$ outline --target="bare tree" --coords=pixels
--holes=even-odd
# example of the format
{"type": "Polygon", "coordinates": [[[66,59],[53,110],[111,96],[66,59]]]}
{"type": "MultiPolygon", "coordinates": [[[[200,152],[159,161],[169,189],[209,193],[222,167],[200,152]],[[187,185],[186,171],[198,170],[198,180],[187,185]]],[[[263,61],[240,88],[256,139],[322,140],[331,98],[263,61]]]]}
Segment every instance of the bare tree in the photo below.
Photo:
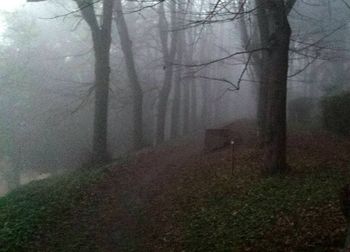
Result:
{"type": "Polygon", "coordinates": [[[121,0],[115,0],[115,5],[116,15],[115,20],[119,35],[122,49],[125,58],[127,71],[132,90],[133,90],[133,136],[134,140],[133,141],[134,149],[140,149],[143,145],[143,93],[142,88],[140,84],[133,53],[132,42],[130,38],[128,27],[124,15],[121,0]]]}
{"type": "Polygon", "coordinates": [[[93,43],[95,59],[95,104],[94,121],[93,144],[93,162],[106,162],[109,158],[107,147],[108,110],[110,71],[110,57],[111,35],[111,29],[114,1],[115,0],[103,0],[103,6],[101,22],[98,21],[98,17],[95,11],[93,0],[74,0],[77,4],[84,19],[89,26],[91,31],[93,43]]]}
{"type": "Polygon", "coordinates": [[[286,158],[286,112],[287,90],[288,67],[289,61],[289,50],[291,31],[288,19],[288,14],[295,2],[294,0],[288,1],[286,3],[282,0],[257,0],[258,15],[261,40],[264,47],[266,47],[263,59],[264,68],[261,82],[266,92],[264,100],[267,104],[259,106],[263,106],[266,114],[266,120],[264,128],[264,165],[266,170],[272,174],[283,172],[287,169],[286,158]]]}
{"type": "Polygon", "coordinates": [[[177,41],[177,32],[175,31],[176,25],[176,2],[171,0],[170,5],[170,28],[167,20],[164,5],[165,3],[163,2],[159,4],[158,15],[159,15],[158,26],[161,43],[163,57],[163,61],[164,76],[163,84],[159,94],[158,108],[157,123],[157,128],[156,139],[157,143],[163,142],[165,138],[166,114],[168,106],[168,100],[172,85],[173,72],[174,65],[173,65],[176,53],[177,41]],[[170,39],[170,49],[168,44],[169,40],[169,34],[171,34],[170,39]]]}
{"type": "MultiPolygon", "coordinates": [[[[171,137],[174,138],[178,137],[181,133],[180,128],[180,118],[181,100],[182,96],[181,95],[182,77],[183,69],[180,67],[176,69],[174,79],[174,92],[172,108],[171,117],[171,137]]],[[[184,56],[184,50],[183,52],[184,45],[183,40],[185,39],[181,36],[183,36],[180,31],[179,34],[179,40],[178,51],[176,59],[177,64],[182,64],[184,56]]]]}

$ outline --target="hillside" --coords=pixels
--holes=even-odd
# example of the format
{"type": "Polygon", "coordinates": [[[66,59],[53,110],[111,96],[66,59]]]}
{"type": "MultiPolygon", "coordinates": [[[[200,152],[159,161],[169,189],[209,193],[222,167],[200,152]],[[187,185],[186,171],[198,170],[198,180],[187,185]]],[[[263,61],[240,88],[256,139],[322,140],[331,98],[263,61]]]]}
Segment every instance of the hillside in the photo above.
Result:
{"type": "Polygon", "coordinates": [[[314,133],[302,132],[290,134],[288,147],[289,155],[290,173],[283,177],[265,178],[260,169],[261,152],[248,140],[253,134],[251,127],[235,124],[229,126],[235,130],[246,129],[242,133],[244,140],[237,150],[235,157],[235,169],[231,175],[231,159],[230,148],[211,153],[202,153],[202,141],[200,137],[160,146],[155,149],[147,149],[105,167],[75,172],[62,176],[31,183],[15,191],[0,199],[0,251],[337,251],[342,246],[345,235],[346,224],[341,212],[338,195],[341,187],[349,181],[350,147],[350,140],[341,139],[323,132],[314,133]]]}

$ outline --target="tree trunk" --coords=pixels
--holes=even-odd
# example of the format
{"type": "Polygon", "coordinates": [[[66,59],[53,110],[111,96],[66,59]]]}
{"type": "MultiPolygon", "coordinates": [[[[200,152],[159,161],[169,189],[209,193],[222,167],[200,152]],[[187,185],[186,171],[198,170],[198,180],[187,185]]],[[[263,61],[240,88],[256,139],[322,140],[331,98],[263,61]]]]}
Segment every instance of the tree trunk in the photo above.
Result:
{"type": "Polygon", "coordinates": [[[266,81],[267,93],[266,108],[267,112],[264,147],[264,165],[269,174],[276,174],[284,172],[287,168],[286,159],[286,110],[287,88],[287,82],[289,55],[289,50],[291,31],[284,2],[279,0],[267,0],[264,6],[271,29],[269,35],[269,44],[266,64],[268,69],[266,81]]]}
{"type": "Polygon", "coordinates": [[[186,82],[184,83],[183,84],[183,98],[184,96],[183,103],[183,133],[184,135],[188,134],[189,130],[190,122],[190,87],[188,83],[186,82]]]}
{"type": "Polygon", "coordinates": [[[129,79],[133,93],[133,145],[135,150],[142,148],[143,144],[143,95],[142,88],[140,84],[136,68],[132,46],[132,42],[130,38],[129,31],[124,17],[122,4],[120,0],[115,0],[116,16],[115,21],[119,35],[122,49],[125,59],[126,63],[126,67],[129,79]]]}
{"type": "MultiPolygon", "coordinates": [[[[182,134],[181,127],[181,122],[180,118],[181,114],[182,87],[183,79],[182,81],[184,70],[183,72],[183,67],[179,66],[176,70],[175,74],[174,93],[174,97],[171,118],[171,138],[175,138],[182,134]]],[[[182,30],[177,32],[178,39],[177,42],[178,43],[177,50],[177,61],[176,59],[177,64],[181,65],[184,61],[185,39],[185,31],[182,30]]],[[[178,2],[179,21],[178,24],[181,29],[185,24],[184,24],[187,12],[185,7],[185,3],[182,1],[178,2]]]]}
{"type": "Polygon", "coordinates": [[[103,163],[109,161],[109,156],[107,148],[108,109],[109,88],[110,72],[110,54],[109,54],[111,43],[111,29],[114,0],[103,0],[103,9],[101,25],[99,25],[92,0],[75,0],[79,7],[83,17],[91,29],[95,58],[95,105],[94,118],[93,141],[93,162],[98,163],[103,163]]]}
{"type": "MultiPolygon", "coordinates": [[[[239,23],[240,31],[242,48],[248,51],[260,48],[261,44],[259,33],[259,29],[257,24],[257,20],[253,20],[253,22],[247,22],[250,18],[250,16],[246,17],[244,16],[239,19],[239,23]]],[[[254,53],[245,58],[246,63],[250,57],[251,64],[249,64],[249,75],[252,80],[260,80],[261,74],[261,69],[263,65],[262,62],[262,53],[254,53]]],[[[242,12],[254,8],[255,3],[249,4],[244,0],[240,0],[237,7],[237,11],[242,12]]],[[[256,101],[259,101],[259,91],[260,85],[252,85],[252,94],[256,97],[256,101]]],[[[265,119],[261,117],[262,111],[258,111],[261,106],[258,106],[258,102],[256,102],[256,115],[257,121],[262,121],[265,119]]],[[[258,128],[257,130],[258,136],[262,130],[258,128]]],[[[263,124],[262,122],[258,125],[263,124]]]]}
{"type": "Polygon", "coordinates": [[[109,52],[102,48],[96,49],[95,56],[96,60],[95,67],[95,104],[94,121],[93,144],[93,158],[95,162],[104,162],[108,160],[107,141],[108,115],[109,84],[109,77],[110,73],[109,64],[109,52]]]}
{"type": "MultiPolygon", "coordinates": [[[[188,78],[186,78],[186,83],[184,83],[184,99],[183,114],[184,118],[183,133],[188,134],[191,129],[193,129],[196,122],[197,112],[196,96],[195,77],[195,72],[191,69],[187,74],[188,78]]],[[[186,34],[187,46],[185,50],[186,52],[186,64],[194,64],[194,56],[196,43],[195,42],[195,35],[196,29],[189,29],[186,34]]],[[[191,6],[187,6],[187,11],[192,12],[191,6]]]]}
{"type": "Polygon", "coordinates": [[[174,32],[176,15],[176,5],[175,1],[171,1],[171,41],[170,50],[168,47],[168,39],[169,31],[164,8],[164,3],[159,4],[159,30],[162,47],[165,74],[164,75],[164,81],[159,96],[158,108],[157,123],[157,127],[156,140],[157,144],[162,143],[165,139],[166,114],[168,107],[168,100],[172,85],[173,69],[173,63],[175,56],[176,52],[177,40],[177,32],[174,32]]]}
{"type": "MultiPolygon", "coordinates": [[[[258,97],[257,108],[257,117],[258,129],[259,141],[262,146],[265,138],[266,128],[267,106],[267,75],[269,70],[267,65],[265,64],[268,59],[268,54],[267,50],[262,50],[261,55],[260,65],[257,73],[259,77],[258,97]]],[[[257,12],[257,18],[260,37],[260,45],[262,49],[268,47],[270,30],[269,32],[269,23],[267,14],[265,6],[266,2],[263,0],[256,0],[257,12]]]]}
{"type": "Polygon", "coordinates": [[[193,130],[193,131],[197,129],[198,122],[197,117],[197,85],[195,78],[194,78],[192,79],[191,80],[191,117],[190,115],[191,121],[191,130],[193,130]]]}
{"type": "Polygon", "coordinates": [[[203,99],[202,103],[201,116],[201,124],[203,128],[206,128],[209,124],[210,119],[209,116],[209,109],[210,91],[210,81],[206,81],[201,85],[202,89],[202,93],[203,99]]]}
{"type": "MultiPolygon", "coordinates": [[[[174,96],[172,109],[171,120],[171,137],[174,138],[178,137],[180,133],[180,110],[181,94],[182,76],[182,72],[180,67],[178,70],[177,68],[175,75],[174,92],[174,96]]],[[[183,55],[183,53],[180,45],[178,50],[177,57],[177,63],[180,64],[182,63],[183,55]]]]}

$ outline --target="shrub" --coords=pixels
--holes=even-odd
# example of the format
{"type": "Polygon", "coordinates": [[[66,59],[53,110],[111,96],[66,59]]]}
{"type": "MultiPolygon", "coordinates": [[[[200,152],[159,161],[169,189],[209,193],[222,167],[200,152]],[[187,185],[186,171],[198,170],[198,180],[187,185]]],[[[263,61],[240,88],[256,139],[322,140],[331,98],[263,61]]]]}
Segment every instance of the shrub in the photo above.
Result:
{"type": "Polygon", "coordinates": [[[288,115],[289,121],[297,123],[301,123],[305,124],[306,123],[310,123],[315,115],[315,112],[317,100],[315,98],[305,97],[301,97],[296,99],[292,100],[288,103],[288,115]]]}
{"type": "Polygon", "coordinates": [[[330,96],[324,98],[321,103],[322,109],[322,114],[324,127],[328,130],[341,135],[350,135],[350,92],[346,92],[338,95],[330,96]]]}

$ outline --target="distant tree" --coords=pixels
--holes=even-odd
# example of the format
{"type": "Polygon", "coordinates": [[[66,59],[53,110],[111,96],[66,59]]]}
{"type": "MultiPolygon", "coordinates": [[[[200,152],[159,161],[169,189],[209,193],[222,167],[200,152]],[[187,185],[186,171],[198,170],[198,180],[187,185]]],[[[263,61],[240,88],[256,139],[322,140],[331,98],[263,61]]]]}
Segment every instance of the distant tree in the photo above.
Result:
{"type": "Polygon", "coordinates": [[[94,123],[93,146],[93,162],[106,162],[109,158],[107,147],[108,110],[110,71],[110,58],[111,36],[111,29],[113,13],[114,0],[103,0],[101,21],[99,22],[94,6],[95,2],[92,0],[74,0],[77,4],[84,19],[91,29],[95,58],[95,106],[94,123]]]}
{"type": "MultiPolygon", "coordinates": [[[[109,160],[109,155],[107,145],[108,121],[109,94],[110,70],[111,29],[113,17],[114,0],[102,0],[102,15],[101,19],[96,13],[95,8],[96,1],[92,0],[74,0],[78,6],[83,18],[90,28],[93,44],[95,59],[95,83],[94,87],[95,93],[95,105],[93,129],[93,140],[92,161],[98,163],[103,163],[109,160]]],[[[45,1],[47,0],[26,0],[29,2],[38,2],[45,1]]]]}
{"type": "Polygon", "coordinates": [[[21,13],[13,13],[6,15],[5,19],[8,24],[2,35],[2,39],[6,42],[0,45],[0,52],[1,56],[4,60],[0,63],[1,74],[0,78],[1,84],[0,107],[0,164],[0,174],[7,182],[9,190],[17,188],[20,184],[20,176],[23,168],[22,145],[24,136],[20,130],[21,126],[29,116],[33,114],[30,105],[33,99],[33,93],[36,87],[34,79],[29,69],[28,64],[35,53],[37,48],[34,43],[37,33],[37,27],[34,20],[21,15],[21,13]]]}
{"type": "MultiPolygon", "coordinates": [[[[174,138],[178,137],[182,133],[180,125],[181,121],[180,119],[181,111],[181,106],[183,86],[183,78],[184,70],[181,66],[176,68],[174,79],[174,94],[171,115],[171,137],[174,138]]],[[[178,1],[178,6],[179,18],[178,16],[179,21],[178,24],[180,31],[177,32],[178,39],[177,42],[178,43],[177,47],[176,60],[175,59],[176,64],[180,65],[184,63],[185,56],[185,49],[186,45],[185,36],[186,31],[180,29],[184,27],[185,23],[186,13],[187,15],[185,3],[184,1],[178,1]]]]}
{"type": "Polygon", "coordinates": [[[124,16],[122,2],[121,0],[115,0],[115,11],[116,9],[115,21],[119,35],[122,50],[125,58],[126,64],[126,69],[133,93],[133,145],[135,150],[136,150],[142,147],[144,143],[143,128],[143,93],[136,68],[131,38],[130,39],[129,30],[124,16]]]}
{"type": "Polygon", "coordinates": [[[170,6],[170,26],[166,17],[165,6],[165,1],[159,4],[158,13],[159,18],[158,21],[158,29],[160,38],[163,61],[164,77],[162,86],[159,94],[158,107],[156,134],[156,143],[162,143],[165,139],[166,116],[168,107],[169,96],[172,86],[173,77],[174,69],[174,61],[176,53],[178,36],[175,30],[176,26],[176,2],[174,1],[169,2],[170,6]],[[170,38],[170,47],[169,44],[169,36],[170,38]]]}

